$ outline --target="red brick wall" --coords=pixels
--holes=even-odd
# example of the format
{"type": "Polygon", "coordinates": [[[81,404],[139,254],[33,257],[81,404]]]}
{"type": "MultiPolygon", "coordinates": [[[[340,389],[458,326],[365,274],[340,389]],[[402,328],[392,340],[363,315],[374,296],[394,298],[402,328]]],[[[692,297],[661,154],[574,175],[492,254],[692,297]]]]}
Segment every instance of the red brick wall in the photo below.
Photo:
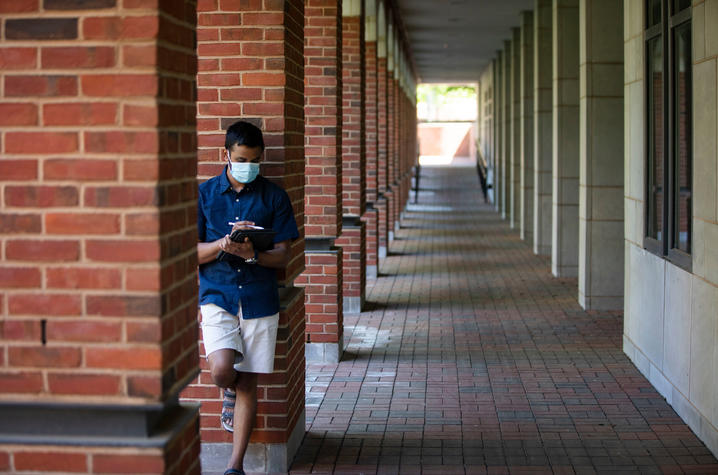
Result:
{"type": "Polygon", "coordinates": [[[343,287],[343,297],[355,297],[363,300],[365,296],[366,276],[366,227],[362,222],[360,226],[352,227],[346,226],[341,237],[337,241],[337,245],[342,247],[343,253],[343,266],[342,271],[343,287]]]}
{"type": "Polygon", "coordinates": [[[336,238],[341,233],[342,199],[342,167],[341,163],[342,141],[342,85],[341,2],[334,0],[305,0],[305,137],[305,224],[307,237],[316,237],[336,238]]]}
{"type": "MultiPolygon", "coordinates": [[[[337,0],[305,0],[305,17],[304,22],[305,44],[304,54],[305,68],[305,228],[307,238],[325,239],[332,244],[342,232],[342,69],[342,2],[337,0]]],[[[342,305],[342,254],[340,248],[327,248],[315,253],[310,251],[305,252],[306,271],[296,280],[297,285],[305,286],[306,319],[307,323],[306,342],[341,342],[343,326],[342,305]]]]}
{"type": "MultiPolygon", "coordinates": [[[[374,206],[377,200],[377,138],[377,63],[376,50],[377,46],[375,41],[365,42],[365,79],[364,83],[365,105],[365,146],[366,164],[365,168],[366,192],[366,201],[374,206]]],[[[365,215],[366,227],[366,265],[371,266],[378,266],[377,256],[378,248],[378,212],[374,209],[367,211],[365,215]]]]}
{"type": "Polygon", "coordinates": [[[26,473],[53,472],[87,474],[128,473],[137,474],[200,475],[200,444],[198,434],[198,421],[196,417],[169,443],[167,449],[123,447],[116,451],[106,447],[43,446],[23,445],[4,447],[0,452],[0,472],[17,474],[26,473]]]}
{"type": "Polygon", "coordinates": [[[365,210],[366,196],[366,179],[363,172],[365,165],[365,147],[363,139],[365,126],[364,113],[365,107],[363,90],[365,78],[365,73],[363,69],[364,49],[364,18],[363,11],[361,16],[343,17],[342,32],[342,162],[342,202],[344,215],[361,216],[365,210]]]}
{"type": "Polygon", "coordinates": [[[393,71],[387,71],[387,82],[386,84],[387,98],[386,112],[387,116],[387,161],[386,165],[387,169],[387,190],[385,193],[387,200],[387,207],[386,224],[388,232],[393,232],[397,205],[396,174],[396,127],[397,123],[396,118],[396,103],[395,98],[396,92],[393,71]]]}
{"type": "MultiPolygon", "coordinates": [[[[301,237],[293,243],[291,262],[280,277],[288,286],[304,268],[303,212],[304,208],[304,120],[303,0],[252,0],[241,2],[232,1],[202,0],[198,8],[198,45],[199,65],[197,98],[199,178],[203,180],[221,172],[224,166],[223,151],[226,128],[238,119],[248,120],[263,129],[266,148],[261,173],[284,188],[290,196],[301,237]]],[[[275,358],[274,374],[260,376],[258,414],[252,442],[286,442],[299,417],[304,407],[304,311],[303,298],[301,294],[283,302],[275,358]]],[[[201,433],[203,442],[230,442],[231,435],[220,428],[221,392],[212,383],[202,348],[200,377],[182,395],[185,399],[201,401],[201,433]]]]}
{"type": "Polygon", "coordinates": [[[305,286],[306,300],[305,304],[306,312],[306,333],[305,337],[307,343],[338,343],[342,341],[343,335],[343,301],[342,297],[343,275],[342,267],[343,259],[343,249],[340,247],[334,251],[328,252],[307,252],[306,257],[306,269],[298,281],[305,286]]]}
{"type": "Polygon", "coordinates": [[[0,273],[0,308],[4,318],[2,345],[9,359],[2,362],[0,391],[19,395],[25,393],[44,399],[85,399],[89,395],[118,400],[159,400],[188,381],[197,369],[195,248],[196,226],[194,77],[196,66],[194,47],[194,7],[190,1],[168,4],[161,13],[138,2],[124,2],[122,9],[113,1],[94,2],[82,10],[46,8],[39,19],[38,2],[3,2],[0,8],[22,12],[3,12],[5,23],[0,53],[5,59],[2,74],[2,158],[0,165],[3,210],[0,219],[0,239],[4,257],[0,273]],[[94,3],[108,8],[91,8],[94,3]]]}
{"type": "MultiPolygon", "coordinates": [[[[365,104],[363,91],[365,79],[364,62],[364,11],[363,6],[358,16],[343,16],[342,21],[342,72],[343,76],[342,87],[342,196],[343,214],[359,218],[363,216],[366,208],[366,184],[365,169],[366,165],[364,136],[365,120],[365,104]]],[[[343,257],[343,297],[359,298],[363,302],[365,295],[366,269],[366,243],[364,225],[357,220],[357,226],[350,228],[346,226],[336,244],[344,248],[343,257]]]]}
{"type": "Polygon", "coordinates": [[[387,57],[379,57],[377,61],[377,113],[378,121],[377,138],[378,142],[377,165],[377,186],[378,192],[381,197],[377,202],[378,216],[378,243],[379,247],[387,248],[388,242],[388,230],[387,225],[388,201],[386,195],[388,191],[388,120],[387,108],[388,106],[387,95],[387,57]]]}
{"type": "MultiPolygon", "coordinates": [[[[2,325],[0,332],[0,390],[5,401],[135,404],[162,402],[170,398],[197,373],[196,186],[196,133],[194,89],[196,66],[194,38],[196,16],[194,0],[151,3],[134,0],[92,0],[64,2],[34,0],[0,2],[4,26],[0,40],[0,126],[0,200],[2,207],[0,214],[0,310],[2,325]]],[[[165,449],[123,449],[121,454],[109,447],[4,446],[0,453],[0,470],[15,473],[30,470],[66,470],[82,473],[116,471],[120,467],[144,473],[199,473],[197,426],[191,421],[165,449]]]]}

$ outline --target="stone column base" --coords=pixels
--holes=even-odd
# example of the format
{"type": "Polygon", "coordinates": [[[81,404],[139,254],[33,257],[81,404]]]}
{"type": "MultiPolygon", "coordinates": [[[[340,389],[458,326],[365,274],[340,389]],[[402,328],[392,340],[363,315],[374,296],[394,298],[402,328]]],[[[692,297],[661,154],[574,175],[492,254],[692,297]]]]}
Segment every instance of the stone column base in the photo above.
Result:
{"type": "MultiPolygon", "coordinates": [[[[305,411],[302,411],[287,443],[250,443],[245,457],[244,468],[247,472],[260,473],[287,474],[292,461],[303,439],[305,431],[305,411]]],[[[223,474],[232,451],[232,443],[202,443],[200,456],[203,475],[223,474]]]]}
{"type": "Polygon", "coordinates": [[[340,361],[344,350],[343,343],[329,342],[331,343],[305,343],[305,357],[307,363],[324,363],[335,364],[340,361]]]}
{"type": "Polygon", "coordinates": [[[552,276],[559,278],[574,278],[578,276],[578,266],[558,266],[552,265],[552,276]]]}
{"type": "Polygon", "coordinates": [[[624,307],[624,300],[623,296],[587,296],[579,292],[578,298],[578,302],[584,310],[622,310],[624,307]]]}
{"type": "Polygon", "coordinates": [[[360,314],[365,301],[365,297],[348,297],[344,296],[343,299],[343,310],[344,314],[360,314]]]}

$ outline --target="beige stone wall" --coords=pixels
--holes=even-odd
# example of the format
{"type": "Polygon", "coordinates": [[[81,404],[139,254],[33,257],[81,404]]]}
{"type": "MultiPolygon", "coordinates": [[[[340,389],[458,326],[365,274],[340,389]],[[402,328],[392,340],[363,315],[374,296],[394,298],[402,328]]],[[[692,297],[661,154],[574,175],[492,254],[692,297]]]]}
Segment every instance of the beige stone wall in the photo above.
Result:
{"type": "Polygon", "coordinates": [[[625,295],[624,350],[637,366],[713,452],[718,455],[718,147],[718,93],[718,0],[694,0],[692,13],[693,43],[693,235],[692,268],[690,273],[643,249],[645,194],[645,150],[644,16],[642,0],[626,0],[624,4],[625,98],[625,268],[626,272],[625,295]]]}

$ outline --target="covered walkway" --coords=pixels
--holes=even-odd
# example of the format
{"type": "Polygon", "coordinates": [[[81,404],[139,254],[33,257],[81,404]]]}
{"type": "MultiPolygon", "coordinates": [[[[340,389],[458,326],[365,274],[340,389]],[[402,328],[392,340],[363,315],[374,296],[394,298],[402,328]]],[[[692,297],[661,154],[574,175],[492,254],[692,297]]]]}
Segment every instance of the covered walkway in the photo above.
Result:
{"type": "Polygon", "coordinates": [[[718,462],[622,352],[622,313],[583,311],[576,300],[575,279],[552,278],[549,259],[536,255],[481,198],[474,168],[423,168],[419,204],[409,204],[378,278],[368,285],[366,311],[345,320],[346,351],[340,363],[307,366],[307,433],[292,466],[292,473],[567,473],[718,473],[718,462]]]}

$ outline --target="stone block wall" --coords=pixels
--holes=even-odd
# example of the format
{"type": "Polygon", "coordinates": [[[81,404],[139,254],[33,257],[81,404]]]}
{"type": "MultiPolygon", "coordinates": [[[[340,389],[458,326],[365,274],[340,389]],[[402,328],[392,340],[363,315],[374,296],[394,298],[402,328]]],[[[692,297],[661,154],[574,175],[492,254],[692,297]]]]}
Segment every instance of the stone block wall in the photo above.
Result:
{"type": "Polygon", "coordinates": [[[626,63],[624,80],[625,150],[626,163],[624,180],[625,194],[625,300],[624,351],[714,454],[718,454],[718,356],[715,350],[718,346],[718,255],[715,244],[718,240],[718,147],[716,141],[718,122],[717,93],[718,36],[711,26],[718,9],[718,1],[695,1],[692,8],[693,43],[692,50],[693,97],[692,101],[693,121],[692,141],[693,178],[692,240],[691,264],[689,268],[681,267],[662,257],[647,251],[644,246],[645,196],[646,118],[644,56],[644,10],[641,2],[624,3],[624,51],[626,63]]]}

